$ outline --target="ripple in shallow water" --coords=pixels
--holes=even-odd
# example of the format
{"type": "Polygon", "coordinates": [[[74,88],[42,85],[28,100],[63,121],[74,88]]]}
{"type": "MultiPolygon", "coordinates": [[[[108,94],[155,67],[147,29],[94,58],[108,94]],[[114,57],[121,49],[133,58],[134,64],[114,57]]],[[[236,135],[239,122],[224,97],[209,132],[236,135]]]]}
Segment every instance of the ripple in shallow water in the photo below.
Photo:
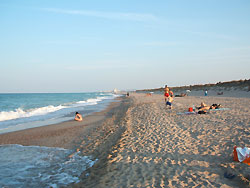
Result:
{"type": "Polygon", "coordinates": [[[95,161],[90,160],[90,157],[86,156],[81,156],[79,152],[75,154],[70,158],[68,157],[73,151],[61,148],[55,148],[35,146],[9,145],[0,145],[0,186],[15,187],[57,187],[69,184],[74,182],[78,182],[80,174],[85,170],[93,165],[95,161]]]}

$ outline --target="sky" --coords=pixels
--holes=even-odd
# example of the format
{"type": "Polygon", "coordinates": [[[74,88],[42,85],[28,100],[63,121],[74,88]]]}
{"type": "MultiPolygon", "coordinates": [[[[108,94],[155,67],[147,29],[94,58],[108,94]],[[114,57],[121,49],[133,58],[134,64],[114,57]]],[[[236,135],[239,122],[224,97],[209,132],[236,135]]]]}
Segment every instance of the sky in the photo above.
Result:
{"type": "Polygon", "coordinates": [[[171,87],[177,86],[212,83],[250,78],[250,0],[244,0],[107,0],[7,0],[0,0],[0,93],[19,92],[80,92],[107,91],[115,89],[124,90],[160,88],[166,85],[171,87]]]}

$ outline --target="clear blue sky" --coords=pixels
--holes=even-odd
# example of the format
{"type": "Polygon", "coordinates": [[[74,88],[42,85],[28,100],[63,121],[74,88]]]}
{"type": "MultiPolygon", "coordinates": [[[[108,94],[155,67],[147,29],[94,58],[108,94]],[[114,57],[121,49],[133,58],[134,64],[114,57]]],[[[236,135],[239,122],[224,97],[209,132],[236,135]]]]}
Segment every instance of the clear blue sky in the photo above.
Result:
{"type": "Polygon", "coordinates": [[[77,92],[111,90],[115,88],[121,89],[134,89],[157,88],[162,87],[166,84],[170,86],[188,85],[226,81],[250,78],[250,0],[244,0],[122,0],[43,0],[0,0],[0,92],[77,92]]]}

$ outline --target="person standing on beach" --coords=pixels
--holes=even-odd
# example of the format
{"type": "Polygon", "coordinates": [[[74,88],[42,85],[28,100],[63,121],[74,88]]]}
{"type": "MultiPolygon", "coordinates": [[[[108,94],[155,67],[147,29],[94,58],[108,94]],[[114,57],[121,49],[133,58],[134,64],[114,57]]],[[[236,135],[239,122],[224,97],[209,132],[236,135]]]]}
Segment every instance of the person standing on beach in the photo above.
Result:
{"type": "Polygon", "coordinates": [[[165,101],[166,102],[168,97],[170,96],[173,97],[174,96],[173,91],[169,89],[167,85],[165,85],[164,93],[165,101]]]}
{"type": "Polygon", "coordinates": [[[82,121],[83,120],[82,115],[77,112],[76,111],[74,120],[77,121],[82,121]]]}
{"type": "Polygon", "coordinates": [[[165,85],[164,91],[164,95],[165,101],[166,103],[168,96],[169,98],[169,89],[167,85],[165,85]]]}
{"type": "Polygon", "coordinates": [[[208,95],[208,91],[206,90],[205,89],[204,95],[207,96],[208,95]]]}

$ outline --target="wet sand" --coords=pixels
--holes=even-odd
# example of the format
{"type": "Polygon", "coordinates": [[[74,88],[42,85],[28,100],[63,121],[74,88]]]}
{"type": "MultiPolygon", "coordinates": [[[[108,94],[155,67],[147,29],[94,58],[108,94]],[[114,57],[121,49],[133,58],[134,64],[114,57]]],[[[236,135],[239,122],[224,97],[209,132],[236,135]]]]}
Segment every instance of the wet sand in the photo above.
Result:
{"type": "Polygon", "coordinates": [[[109,127],[104,123],[112,119],[116,119],[119,115],[119,119],[124,110],[126,111],[127,105],[127,101],[121,98],[117,98],[116,101],[111,103],[108,108],[100,112],[96,112],[91,115],[84,117],[82,122],[78,122],[73,120],[73,116],[71,121],[45,126],[7,133],[0,135],[0,144],[18,144],[26,146],[34,145],[38,146],[57,147],[65,148],[66,149],[81,150],[83,154],[87,154],[91,153],[95,150],[90,143],[96,143],[97,139],[103,137],[107,137],[108,133],[107,131],[114,129],[114,123],[109,127]]]}
{"type": "Polygon", "coordinates": [[[165,106],[163,95],[151,95],[131,93],[130,97],[112,103],[106,110],[84,118],[84,122],[77,122],[73,121],[0,135],[0,144],[11,144],[34,145],[69,148],[80,152],[84,155],[89,155],[98,160],[94,166],[82,174],[80,183],[69,185],[69,187],[249,187],[250,171],[248,165],[232,161],[233,146],[243,146],[250,147],[250,98],[243,98],[208,96],[192,96],[175,98],[172,111],[165,106]],[[176,115],[180,112],[185,112],[194,105],[198,106],[202,101],[209,105],[218,103],[231,110],[209,112],[209,114],[195,115],[176,115]],[[228,175],[233,174],[234,178],[230,179],[228,175]]]}

